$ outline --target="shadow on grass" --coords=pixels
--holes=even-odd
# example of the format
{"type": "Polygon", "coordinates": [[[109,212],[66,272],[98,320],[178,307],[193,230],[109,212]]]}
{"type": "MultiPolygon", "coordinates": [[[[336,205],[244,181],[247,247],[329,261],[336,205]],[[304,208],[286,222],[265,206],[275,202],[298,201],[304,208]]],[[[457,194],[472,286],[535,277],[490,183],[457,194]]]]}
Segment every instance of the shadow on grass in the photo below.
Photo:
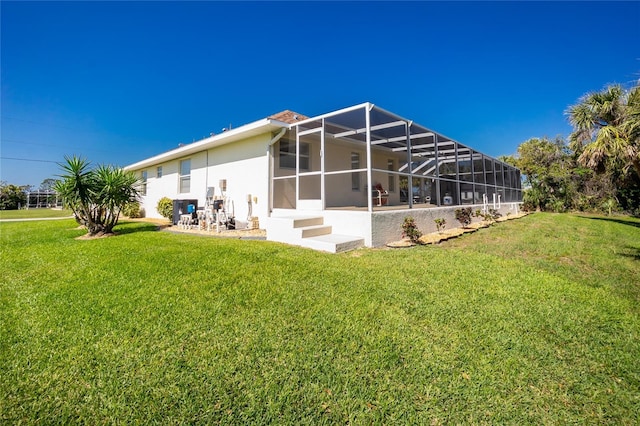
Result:
{"type": "Polygon", "coordinates": [[[625,252],[621,253],[623,256],[631,258],[635,260],[640,261],[640,248],[631,246],[626,246],[625,248],[625,252]]]}
{"type": "Polygon", "coordinates": [[[578,216],[584,219],[598,220],[618,223],[635,227],[640,228],[640,222],[629,218],[623,219],[625,218],[603,217],[582,216],[578,216]]]}
{"type": "Polygon", "coordinates": [[[116,235],[122,235],[141,232],[154,232],[159,230],[161,228],[157,225],[152,223],[138,222],[119,222],[117,226],[114,230],[116,235]]]}

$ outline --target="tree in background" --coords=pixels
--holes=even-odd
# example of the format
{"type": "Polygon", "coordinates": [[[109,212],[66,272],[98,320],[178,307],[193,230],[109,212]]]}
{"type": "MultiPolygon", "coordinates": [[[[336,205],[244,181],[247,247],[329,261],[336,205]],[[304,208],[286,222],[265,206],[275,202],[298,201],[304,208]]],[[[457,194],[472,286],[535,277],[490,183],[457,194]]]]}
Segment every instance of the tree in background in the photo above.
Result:
{"type": "Polygon", "coordinates": [[[553,140],[546,138],[531,138],[519,145],[517,158],[509,157],[504,157],[504,161],[517,166],[523,172],[525,189],[523,200],[525,208],[532,210],[542,210],[560,212],[569,210],[592,211],[603,210],[602,204],[611,199],[616,190],[612,176],[608,174],[599,174],[592,170],[582,166],[578,163],[576,153],[571,150],[563,138],[557,137],[553,140]]]}
{"type": "Polygon", "coordinates": [[[77,221],[88,229],[89,235],[112,233],[114,227],[118,221],[120,212],[127,203],[137,200],[138,196],[137,184],[138,180],[134,173],[110,166],[101,165],[94,169],[89,168],[90,164],[87,160],[74,157],[65,157],[66,163],[61,165],[63,172],[60,180],[56,182],[54,189],[64,200],[65,205],[73,211],[77,221]]]}
{"type": "Polygon", "coordinates": [[[55,183],[56,185],[56,180],[52,178],[47,178],[42,181],[40,185],[39,190],[44,191],[54,191],[55,183]]]}
{"type": "Polygon", "coordinates": [[[570,122],[574,128],[570,138],[571,148],[578,154],[580,163],[591,168],[602,170],[606,167],[608,162],[615,166],[627,168],[633,167],[640,177],[640,86],[636,86],[627,92],[620,85],[613,85],[599,92],[589,93],[582,97],[578,103],[567,110],[570,122]]]}
{"type": "Polygon", "coordinates": [[[599,92],[588,93],[581,98],[578,103],[568,108],[567,115],[574,129],[569,138],[571,148],[576,154],[578,163],[595,171],[613,182],[616,189],[608,201],[614,199],[627,209],[632,211],[639,209],[640,197],[640,83],[626,91],[619,85],[612,85],[599,92]]]}
{"type": "Polygon", "coordinates": [[[0,184],[0,210],[15,210],[25,206],[27,201],[27,197],[26,193],[29,187],[27,186],[20,186],[12,184],[8,184],[3,181],[0,184]]]}
{"type": "Polygon", "coordinates": [[[524,175],[526,189],[523,201],[529,209],[561,211],[571,208],[571,197],[576,191],[573,173],[576,165],[565,142],[560,136],[552,140],[545,138],[533,138],[526,141],[518,147],[518,157],[514,162],[524,175]]]}

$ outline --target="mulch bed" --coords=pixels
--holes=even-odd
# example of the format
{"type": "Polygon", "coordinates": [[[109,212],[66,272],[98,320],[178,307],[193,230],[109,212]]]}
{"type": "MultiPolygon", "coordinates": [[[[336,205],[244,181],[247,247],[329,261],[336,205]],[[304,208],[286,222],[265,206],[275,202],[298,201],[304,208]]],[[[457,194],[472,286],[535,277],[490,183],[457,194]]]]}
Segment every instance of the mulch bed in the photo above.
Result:
{"type": "MultiPolygon", "coordinates": [[[[485,228],[490,226],[496,222],[501,222],[526,216],[527,213],[521,213],[514,215],[502,216],[494,222],[490,222],[484,221],[473,223],[464,228],[454,228],[433,233],[426,234],[419,238],[418,243],[423,245],[430,244],[437,244],[446,240],[458,237],[463,234],[475,232],[479,229],[485,228]]],[[[411,247],[417,245],[406,238],[402,240],[396,241],[387,244],[387,247],[394,248],[400,248],[411,247]]]]}

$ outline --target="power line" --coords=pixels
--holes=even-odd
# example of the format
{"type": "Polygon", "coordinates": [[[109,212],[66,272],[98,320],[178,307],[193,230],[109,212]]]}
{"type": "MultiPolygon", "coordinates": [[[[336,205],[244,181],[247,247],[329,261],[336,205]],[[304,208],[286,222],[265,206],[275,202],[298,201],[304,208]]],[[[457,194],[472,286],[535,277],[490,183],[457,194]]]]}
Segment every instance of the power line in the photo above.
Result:
{"type": "Polygon", "coordinates": [[[23,161],[36,162],[41,162],[59,164],[59,162],[50,160],[30,159],[25,158],[9,157],[0,156],[0,159],[7,160],[23,161]]]}

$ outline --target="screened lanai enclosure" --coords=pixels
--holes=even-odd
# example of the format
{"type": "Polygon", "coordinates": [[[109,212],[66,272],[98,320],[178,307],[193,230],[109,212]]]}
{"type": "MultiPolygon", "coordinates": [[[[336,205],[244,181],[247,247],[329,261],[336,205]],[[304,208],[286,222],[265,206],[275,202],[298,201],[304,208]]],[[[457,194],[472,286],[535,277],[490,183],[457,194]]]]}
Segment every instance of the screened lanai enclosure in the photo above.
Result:
{"type": "Polygon", "coordinates": [[[522,201],[520,171],[512,166],[474,150],[441,134],[368,103],[294,123],[276,144],[273,157],[272,207],[278,209],[319,210],[351,210],[370,211],[477,204],[490,205],[522,201]]]}

